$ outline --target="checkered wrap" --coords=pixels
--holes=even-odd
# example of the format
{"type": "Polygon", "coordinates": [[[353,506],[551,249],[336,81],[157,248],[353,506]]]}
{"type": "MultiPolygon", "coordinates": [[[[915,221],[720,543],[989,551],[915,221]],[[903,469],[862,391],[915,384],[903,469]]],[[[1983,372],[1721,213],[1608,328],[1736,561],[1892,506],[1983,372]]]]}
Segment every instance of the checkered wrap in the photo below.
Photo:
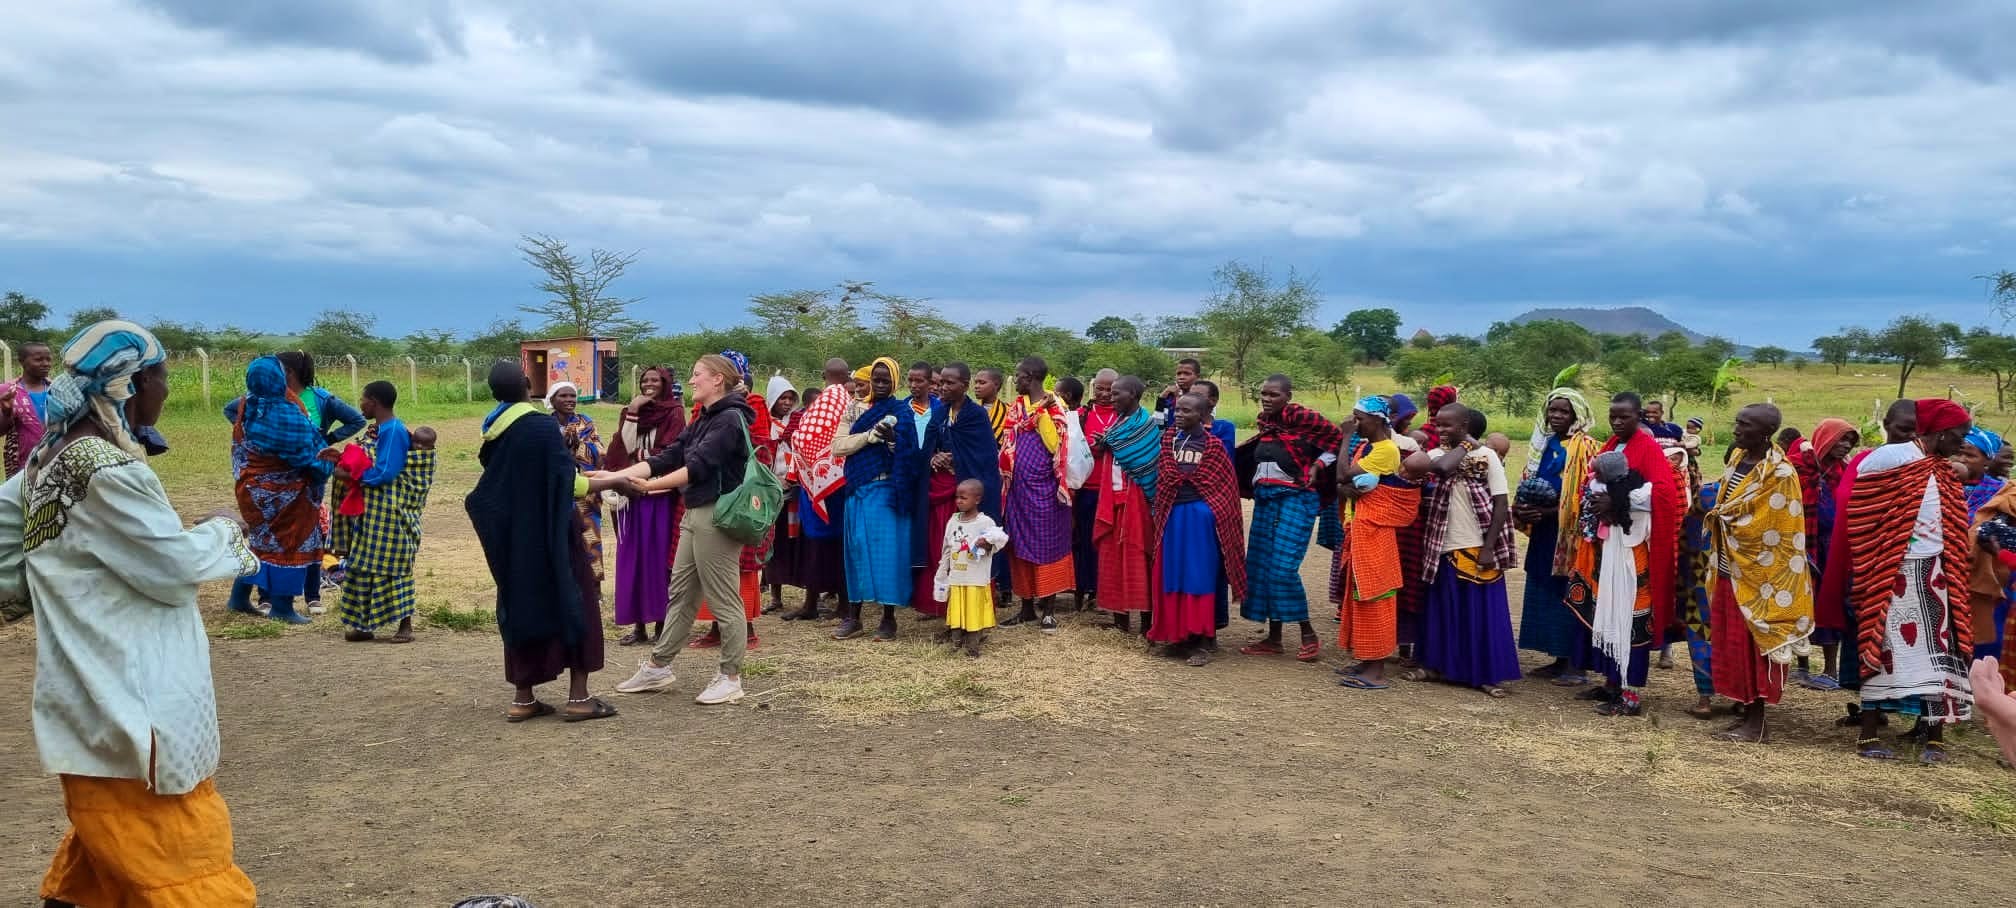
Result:
{"type": "Polygon", "coordinates": [[[359,517],[347,519],[349,548],[339,616],[345,627],[368,632],[411,616],[414,606],[413,564],[420,541],[420,520],[434,476],[437,452],[430,450],[409,450],[403,470],[392,482],[378,487],[365,487],[366,512],[359,517]]]}

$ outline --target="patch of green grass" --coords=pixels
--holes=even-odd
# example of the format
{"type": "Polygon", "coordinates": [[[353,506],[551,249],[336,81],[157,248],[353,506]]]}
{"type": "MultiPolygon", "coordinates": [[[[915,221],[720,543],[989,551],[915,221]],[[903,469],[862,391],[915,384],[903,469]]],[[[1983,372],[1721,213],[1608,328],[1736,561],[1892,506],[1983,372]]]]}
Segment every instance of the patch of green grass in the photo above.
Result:
{"type": "Polygon", "coordinates": [[[972,674],[963,672],[943,680],[943,684],[946,691],[955,696],[972,699],[990,699],[996,695],[995,690],[972,674]]]}
{"type": "Polygon", "coordinates": [[[1018,807],[1025,806],[1031,803],[1032,799],[1029,795],[1012,794],[1003,796],[997,799],[999,803],[1005,806],[1018,807]]]}
{"type": "Polygon", "coordinates": [[[463,610],[444,603],[436,603],[420,607],[417,614],[429,624],[457,632],[487,629],[495,626],[495,617],[493,613],[485,611],[463,610]]]}
{"type": "Polygon", "coordinates": [[[211,632],[214,637],[233,640],[269,639],[283,636],[285,629],[284,625],[278,621],[256,619],[232,621],[215,627],[211,632]]]}
{"type": "Polygon", "coordinates": [[[773,676],[779,674],[781,669],[777,664],[769,660],[755,659],[745,659],[742,666],[742,673],[745,678],[759,678],[773,676]]]}
{"type": "Polygon", "coordinates": [[[1974,823],[1999,833],[2016,833],[2016,795],[2006,791],[1986,791],[1976,794],[1970,801],[1965,812],[1967,819],[1974,823]]]}
{"type": "Polygon", "coordinates": [[[1444,796],[1457,801],[1466,801],[1470,800],[1471,794],[1470,790],[1458,788],[1443,788],[1439,790],[1444,796]]]}

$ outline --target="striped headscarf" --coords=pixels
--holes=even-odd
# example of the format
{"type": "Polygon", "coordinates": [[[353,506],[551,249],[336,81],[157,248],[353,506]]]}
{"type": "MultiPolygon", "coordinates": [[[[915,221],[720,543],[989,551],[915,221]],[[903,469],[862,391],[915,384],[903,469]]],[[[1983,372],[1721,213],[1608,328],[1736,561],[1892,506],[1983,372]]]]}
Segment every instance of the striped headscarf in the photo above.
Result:
{"type": "Polygon", "coordinates": [[[31,455],[26,469],[28,482],[33,482],[43,465],[71,428],[86,417],[95,417],[118,447],[136,457],[145,457],[144,448],[135,437],[126,416],[124,404],[135,392],[135,376],[146,368],[165,361],[165,351],[152,333],[133,322],[115,319],[98,322],[77,333],[62,349],[63,372],[51,380],[46,405],[45,434],[31,455]]]}
{"type": "MultiPolygon", "coordinates": [[[[1574,414],[1574,420],[1568,433],[1571,437],[1586,431],[1592,422],[1592,409],[1584,396],[1574,388],[1558,387],[1548,393],[1538,414],[1530,438],[1531,455],[1528,462],[1527,471],[1529,475],[1540,461],[1546,449],[1547,440],[1553,433],[1548,425],[1547,410],[1556,399],[1569,401],[1574,414]]],[[[1580,482],[1579,478],[1572,478],[1567,481],[1580,482]]]]}

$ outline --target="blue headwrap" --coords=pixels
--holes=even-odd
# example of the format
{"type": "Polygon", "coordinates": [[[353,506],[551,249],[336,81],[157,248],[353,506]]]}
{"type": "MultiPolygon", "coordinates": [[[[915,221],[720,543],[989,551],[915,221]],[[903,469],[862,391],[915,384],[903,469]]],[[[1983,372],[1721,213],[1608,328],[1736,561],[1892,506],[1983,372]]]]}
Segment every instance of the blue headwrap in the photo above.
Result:
{"type": "Polygon", "coordinates": [[[734,350],[723,350],[720,355],[729,360],[739,371],[742,383],[745,389],[753,391],[749,362],[746,356],[734,350]]]}
{"type": "Polygon", "coordinates": [[[234,461],[245,454],[260,453],[275,457],[292,466],[307,468],[326,475],[329,467],[317,457],[326,444],[323,436],[309,420],[301,404],[289,397],[285,370],[275,356],[262,356],[250,362],[246,372],[246,395],[240,410],[240,419],[244,430],[243,443],[250,451],[234,451],[234,461]]]}
{"type": "Polygon", "coordinates": [[[1354,406],[1355,410],[1369,415],[1376,416],[1390,424],[1393,420],[1392,405],[1388,398],[1376,395],[1370,395],[1359,400],[1354,406]]]}
{"type": "Polygon", "coordinates": [[[117,446],[136,457],[144,457],[144,448],[134,436],[123,403],[135,393],[135,376],[144,369],[165,361],[165,351],[153,334],[135,323],[117,319],[98,322],[80,331],[62,349],[64,372],[51,381],[47,397],[44,438],[31,455],[26,471],[31,482],[51,452],[61,444],[67,432],[86,416],[95,416],[117,446]]]}
{"type": "Polygon", "coordinates": [[[1411,397],[1403,393],[1396,393],[1390,396],[1391,411],[1391,421],[1397,423],[1409,419],[1418,414],[1418,407],[1411,399],[1411,397]]]}
{"type": "Polygon", "coordinates": [[[1988,457],[1993,458],[2000,452],[2004,440],[1996,433],[1981,427],[1977,424],[1968,433],[1965,438],[1965,442],[1975,447],[1988,457]]]}

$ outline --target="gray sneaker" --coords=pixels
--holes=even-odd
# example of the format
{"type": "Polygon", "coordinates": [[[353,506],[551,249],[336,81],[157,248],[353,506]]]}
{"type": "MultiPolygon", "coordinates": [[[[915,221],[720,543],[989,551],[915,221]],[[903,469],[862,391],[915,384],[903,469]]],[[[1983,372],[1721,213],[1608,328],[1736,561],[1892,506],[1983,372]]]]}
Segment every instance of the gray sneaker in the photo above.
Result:
{"type": "Polygon", "coordinates": [[[718,673],[704,691],[696,697],[696,703],[704,705],[717,705],[733,703],[743,698],[744,694],[739,676],[733,678],[718,673]]]}
{"type": "Polygon", "coordinates": [[[632,677],[618,684],[616,690],[623,693],[636,693],[660,691],[670,688],[677,680],[670,667],[658,667],[648,659],[641,662],[637,671],[632,677]]]}

